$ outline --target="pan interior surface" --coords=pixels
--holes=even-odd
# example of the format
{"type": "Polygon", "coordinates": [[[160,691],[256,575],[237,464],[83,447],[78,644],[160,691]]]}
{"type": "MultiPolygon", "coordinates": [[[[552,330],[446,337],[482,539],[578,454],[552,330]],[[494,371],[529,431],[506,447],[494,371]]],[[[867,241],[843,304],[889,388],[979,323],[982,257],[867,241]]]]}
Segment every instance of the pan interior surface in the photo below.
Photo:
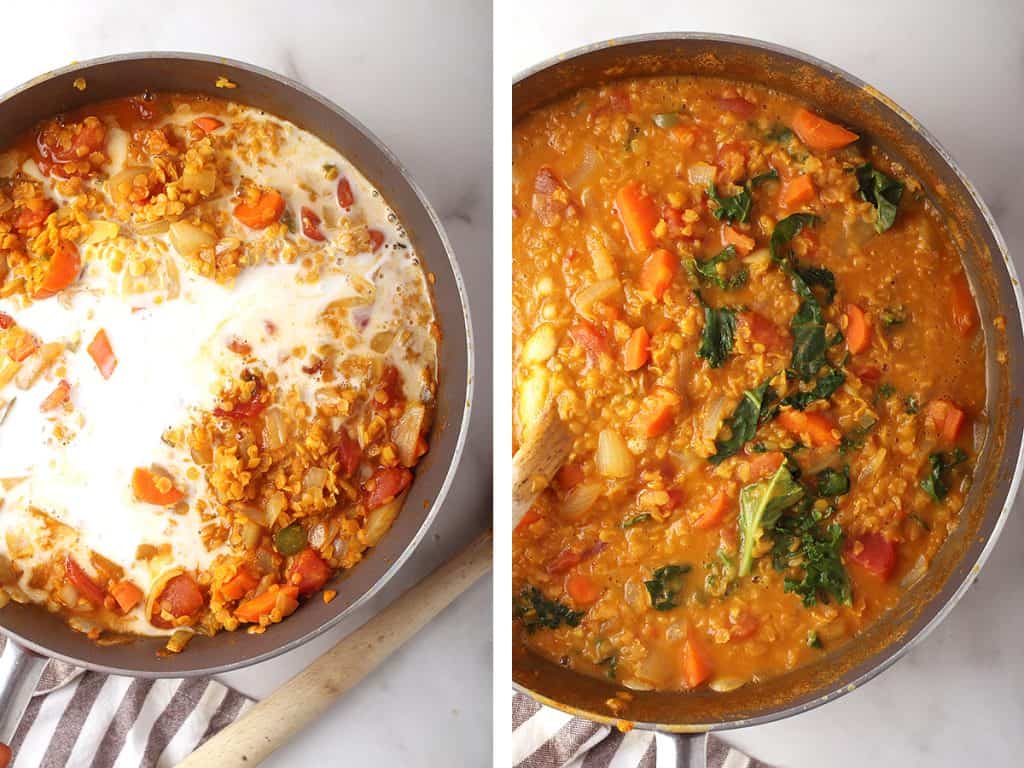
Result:
{"type": "Polygon", "coordinates": [[[36,652],[95,670],[142,677],[174,677],[220,673],[272,658],[322,633],[383,586],[419,543],[440,507],[456,469],[464,442],[472,393],[472,359],[469,311],[462,280],[438,218],[397,159],[350,115],[303,86],[259,68],[220,58],[180,53],[144,53],[111,57],[78,64],[43,76],[0,98],[0,147],[7,144],[41,120],[96,101],[160,91],[200,93],[253,106],[290,121],[337,149],[376,187],[398,213],[423,260],[425,270],[435,277],[433,288],[436,317],[444,335],[439,349],[436,415],[430,438],[430,450],[420,462],[404,506],[389,532],[355,569],[335,576],[326,586],[338,592],[331,604],[309,599],[292,616],[261,634],[223,631],[212,638],[196,636],[182,654],[161,653],[167,638],[140,638],[123,644],[101,645],[70,629],[63,618],[33,605],[10,604],[0,612],[0,630],[36,652]],[[224,77],[234,86],[227,90],[216,85],[224,77]],[[88,85],[83,92],[73,85],[81,77],[88,85]]]}
{"type": "Polygon", "coordinates": [[[1024,338],[1021,327],[1021,299],[1017,279],[991,215],[944,150],[914,119],[881,94],[846,73],[795,51],[744,38],[681,32],[622,39],[570,52],[525,73],[513,85],[513,123],[532,111],[579,90],[620,79],[654,76],[707,76],[749,82],[802,99],[825,114],[851,126],[898,161],[922,182],[959,250],[975,293],[987,347],[986,366],[988,433],[979,456],[976,474],[956,531],[952,533],[924,578],[909,589],[896,607],[852,641],[827,653],[816,663],[729,693],[627,691],[623,709],[614,712],[606,703],[623,690],[606,681],[584,676],[549,662],[514,641],[513,680],[517,687],[542,702],[591,719],[612,723],[625,719],[637,727],[686,732],[745,726],[777,719],[810,709],[855,688],[894,662],[943,618],[974,579],[1001,530],[1020,479],[1024,414],[1014,398],[1012,382],[1019,382],[1024,368],[1024,338]]]}

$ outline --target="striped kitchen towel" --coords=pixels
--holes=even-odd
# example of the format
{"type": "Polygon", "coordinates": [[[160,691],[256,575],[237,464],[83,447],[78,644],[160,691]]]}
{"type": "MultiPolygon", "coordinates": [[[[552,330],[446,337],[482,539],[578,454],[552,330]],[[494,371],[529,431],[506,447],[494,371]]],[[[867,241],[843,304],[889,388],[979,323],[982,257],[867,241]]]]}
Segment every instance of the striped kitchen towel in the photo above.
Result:
{"type": "Polygon", "coordinates": [[[690,737],[636,730],[624,733],[608,726],[568,715],[552,708],[544,707],[525,695],[513,693],[512,714],[512,767],[524,768],[705,768],[772,768],[768,764],[754,759],[730,746],[711,733],[704,737],[690,737]]]}
{"type": "Polygon", "coordinates": [[[56,661],[50,661],[10,745],[14,754],[13,768],[158,768],[174,766],[215,733],[235,720],[252,705],[252,700],[210,678],[147,680],[108,675],[78,669],[56,661]]]}

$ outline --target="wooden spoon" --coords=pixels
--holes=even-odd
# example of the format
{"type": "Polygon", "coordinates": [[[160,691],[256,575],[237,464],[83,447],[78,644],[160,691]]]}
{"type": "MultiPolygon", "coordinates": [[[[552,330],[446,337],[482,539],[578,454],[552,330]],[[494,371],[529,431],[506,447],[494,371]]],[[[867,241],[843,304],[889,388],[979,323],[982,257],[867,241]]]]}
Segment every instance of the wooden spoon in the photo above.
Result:
{"type": "Polygon", "coordinates": [[[486,532],[450,561],[439,568],[301,672],[254,706],[240,719],[214,736],[179,764],[179,768],[251,768],[262,761],[330,707],[338,698],[353,687],[489,570],[492,564],[492,533],[486,532]]]}
{"type": "Polygon", "coordinates": [[[573,437],[559,416],[554,398],[549,398],[538,420],[529,431],[513,459],[512,472],[512,528],[516,527],[539,495],[550,483],[567,458],[572,449],[573,437]]]}

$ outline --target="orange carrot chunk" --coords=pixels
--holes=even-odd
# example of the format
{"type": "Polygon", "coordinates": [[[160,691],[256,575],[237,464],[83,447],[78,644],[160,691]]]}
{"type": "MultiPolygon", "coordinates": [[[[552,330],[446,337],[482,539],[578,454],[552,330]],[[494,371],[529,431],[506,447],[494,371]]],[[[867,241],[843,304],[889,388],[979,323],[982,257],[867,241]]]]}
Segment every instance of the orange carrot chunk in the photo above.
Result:
{"type": "Polygon", "coordinates": [[[42,282],[32,298],[39,299],[45,299],[55,295],[72,284],[77,278],[81,270],[81,261],[78,250],[74,244],[66,240],[60,240],[51,258],[42,282]]]}
{"type": "Polygon", "coordinates": [[[954,326],[962,337],[967,338],[973,335],[978,327],[978,317],[973,295],[965,275],[961,273],[951,279],[950,286],[950,306],[954,326]]]}
{"type": "Polygon", "coordinates": [[[171,506],[184,499],[184,494],[174,486],[170,479],[164,476],[160,476],[149,470],[142,468],[136,468],[133,474],[132,481],[133,492],[137,500],[159,506],[171,506]]]}
{"type": "Polygon", "coordinates": [[[298,604],[298,588],[294,586],[287,586],[271,585],[267,591],[240,604],[235,611],[235,616],[241,621],[249,623],[258,623],[261,617],[268,616],[277,606],[279,595],[284,595],[282,616],[293,613],[298,604]]]}
{"type": "Polygon", "coordinates": [[[223,584],[220,591],[223,597],[228,600],[239,600],[245,596],[248,592],[254,589],[258,586],[259,580],[251,571],[249,568],[242,566],[233,577],[223,584]]]}
{"type": "Polygon", "coordinates": [[[858,135],[804,108],[799,108],[796,113],[791,127],[803,143],[812,149],[825,150],[835,150],[846,146],[859,139],[858,135]]]}
{"type": "Polygon", "coordinates": [[[687,639],[684,649],[684,675],[687,687],[691,689],[696,688],[706,681],[714,672],[709,658],[701,640],[695,631],[691,630],[687,634],[687,639]]]}
{"type": "Polygon", "coordinates": [[[657,249],[644,261],[638,280],[639,287],[644,291],[652,295],[656,300],[660,300],[672,282],[678,269],[679,263],[678,258],[668,251],[663,249],[657,249]]]}
{"type": "Polygon", "coordinates": [[[949,443],[955,443],[966,421],[966,413],[948,398],[941,398],[929,402],[924,409],[925,423],[944,440],[949,443]]]}
{"type": "Polygon", "coordinates": [[[814,446],[828,446],[835,447],[839,445],[840,441],[834,433],[835,428],[830,418],[819,412],[806,412],[795,410],[785,410],[779,414],[777,421],[783,428],[796,435],[807,435],[814,446]]]}
{"type": "Polygon", "coordinates": [[[852,354],[858,354],[864,352],[870,345],[872,333],[872,329],[866,314],[857,304],[848,304],[846,313],[848,323],[846,331],[847,347],[852,354]]]}
{"type": "Polygon", "coordinates": [[[589,576],[582,574],[575,574],[568,577],[566,581],[566,591],[576,604],[582,606],[588,606],[593,604],[600,596],[601,592],[599,587],[589,576]]]}
{"type": "Polygon", "coordinates": [[[646,364],[649,358],[650,344],[650,335],[644,327],[640,327],[634,330],[625,347],[624,354],[624,370],[628,372],[639,370],[646,364]]]}
{"type": "Polygon", "coordinates": [[[70,396],[70,383],[65,380],[60,380],[54,390],[40,403],[39,410],[42,412],[48,412],[59,407],[69,400],[70,396]]]}
{"type": "Polygon", "coordinates": [[[712,498],[708,507],[705,511],[695,522],[695,526],[702,530],[706,530],[715,527],[722,522],[726,511],[729,507],[730,497],[725,491],[719,491],[712,498]]]}
{"type": "Polygon", "coordinates": [[[812,179],[809,175],[800,175],[785,182],[782,186],[781,197],[781,201],[783,205],[789,208],[799,206],[807,203],[814,199],[816,192],[812,179]]]}
{"type": "Polygon", "coordinates": [[[644,193],[639,182],[631,181],[619,190],[616,197],[616,208],[632,248],[640,253],[650,250],[655,242],[653,231],[659,220],[658,211],[652,199],[644,193]]]}
{"type": "Polygon", "coordinates": [[[87,349],[104,379],[109,379],[113,373],[117,365],[117,361],[106,333],[104,329],[100,329],[96,334],[93,340],[89,345],[87,349]]]}
{"type": "Polygon", "coordinates": [[[115,601],[122,614],[126,614],[142,601],[144,596],[140,588],[130,581],[124,580],[117,583],[110,587],[109,591],[111,596],[115,601]]]}
{"type": "Polygon", "coordinates": [[[742,233],[730,226],[727,225],[722,228],[722,240],[725,245],[730,245],[734,246],[740,255],[747,255],[753,250],[756,244],[754,239],[742,233]]]}
{"type": "Polygon", "coordinates": [[[517,535],[522,535],[529,526],[541,519],[541,515],[536,509],[531,507],[516,526],[513,533],[517,535]]]}
{"type": "Polygon", "coordinates": [[[256,202],[251,204],[247,202],[239,203],[234,210],[234,216],[245,225],[253,229],[264,229],[279,220],[283,214],[285,205],[283,197],[277,192],[273,190],[267,190],[262,192],[256,202]]]}
{"type": "Polygon", "coordinates": [[[200,130],[207,134],[211,133],[224,125],[223,122],[215,118],[208,116],[203,116],[193,120],[193,125],[200,130]]]}

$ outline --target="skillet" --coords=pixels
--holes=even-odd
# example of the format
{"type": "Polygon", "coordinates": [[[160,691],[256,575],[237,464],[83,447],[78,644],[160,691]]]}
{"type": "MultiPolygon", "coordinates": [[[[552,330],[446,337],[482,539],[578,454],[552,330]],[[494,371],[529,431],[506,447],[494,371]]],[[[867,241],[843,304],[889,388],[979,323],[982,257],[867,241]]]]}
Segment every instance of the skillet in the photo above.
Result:
{"type": "Polygon", "coordinates": [[[521,74],[513,83],[513,124],[531,111],[579,90],[624,78],[679,75],[709,76],[753,83],[801,98],[823,113],[850,126],[898,160],[921,181],[960,252],[977,300],[987,351],[986,362],[988,434],[980,452],[975,478],[956,531],[952,533],[924,578],[910,588],[895,608],[857,637],[811,664],[769,680],[727,693],[630,691],[631,701],[622,713],[614,713],[605,702],[623,690],[610,682],[575,673],[538,656],[513,638],[513,686],[544,704],[602,723],[681,733],[697,733],[766,723],[807,711],[855,689],[897,661],[943,619],[971,585],[994,546],[1008,516],[1021,479],[1024,412],[1015,393],[1024,381],[1024,340],[1020,284],[1004,242],[986,205],[949,155],[920,123],[880,92],[838,68],[797,51],[761,41],[732,36],[679,32],[635,36],[599,43],[559,55],[521,74]],[[1002,331],[993,322],[999,315],[1006,320],[1002,331]]]}
{"type": "MultiPolygon", "coordinates": [[[[399,160],[349,113],[304,86],[267,70],[224,58],[185,53],[146,52],[95,59],[50,72],[0,97],[0,148],[41,120],[95,101],[161,91],[198,92],[264,109],[318,136],[352,162],[396,210],[418,250],[424,266],[436,279],[433,286],[436,312],[443,336],[439,351],[439,386],[429,451],[419,463],[403,509],[384,538],[355,569],[335,576],[326,586],[338,592],[332,603],[310,599],[286,620],[257,635],[224,631],[211,638],[196,636],[182,654],[158,655],[167,638],[139,638],[126,644],[103,646],[70,629],[62,618],[33,605],[10,604],[0,611],[0,631],[8,638],[0,664],[0,741],[9,742],[48,657],[100,672],[136,677],[182,677],[218,674],[265,661],[301,645],[328,630],[387,583],[420,542],[440,508],[459,463],[469,422],[472,397],[473,347],[469,305],[462,277],[439,218],[399,160]],[[217,88],[215,82],[223,76],[238,86],[231,89],[217,88]],[[84,77],[87,89],[80,91],[73,84],[84,77]]],[[[121,426],[130,425],[130,411],[121,426]]]]}

